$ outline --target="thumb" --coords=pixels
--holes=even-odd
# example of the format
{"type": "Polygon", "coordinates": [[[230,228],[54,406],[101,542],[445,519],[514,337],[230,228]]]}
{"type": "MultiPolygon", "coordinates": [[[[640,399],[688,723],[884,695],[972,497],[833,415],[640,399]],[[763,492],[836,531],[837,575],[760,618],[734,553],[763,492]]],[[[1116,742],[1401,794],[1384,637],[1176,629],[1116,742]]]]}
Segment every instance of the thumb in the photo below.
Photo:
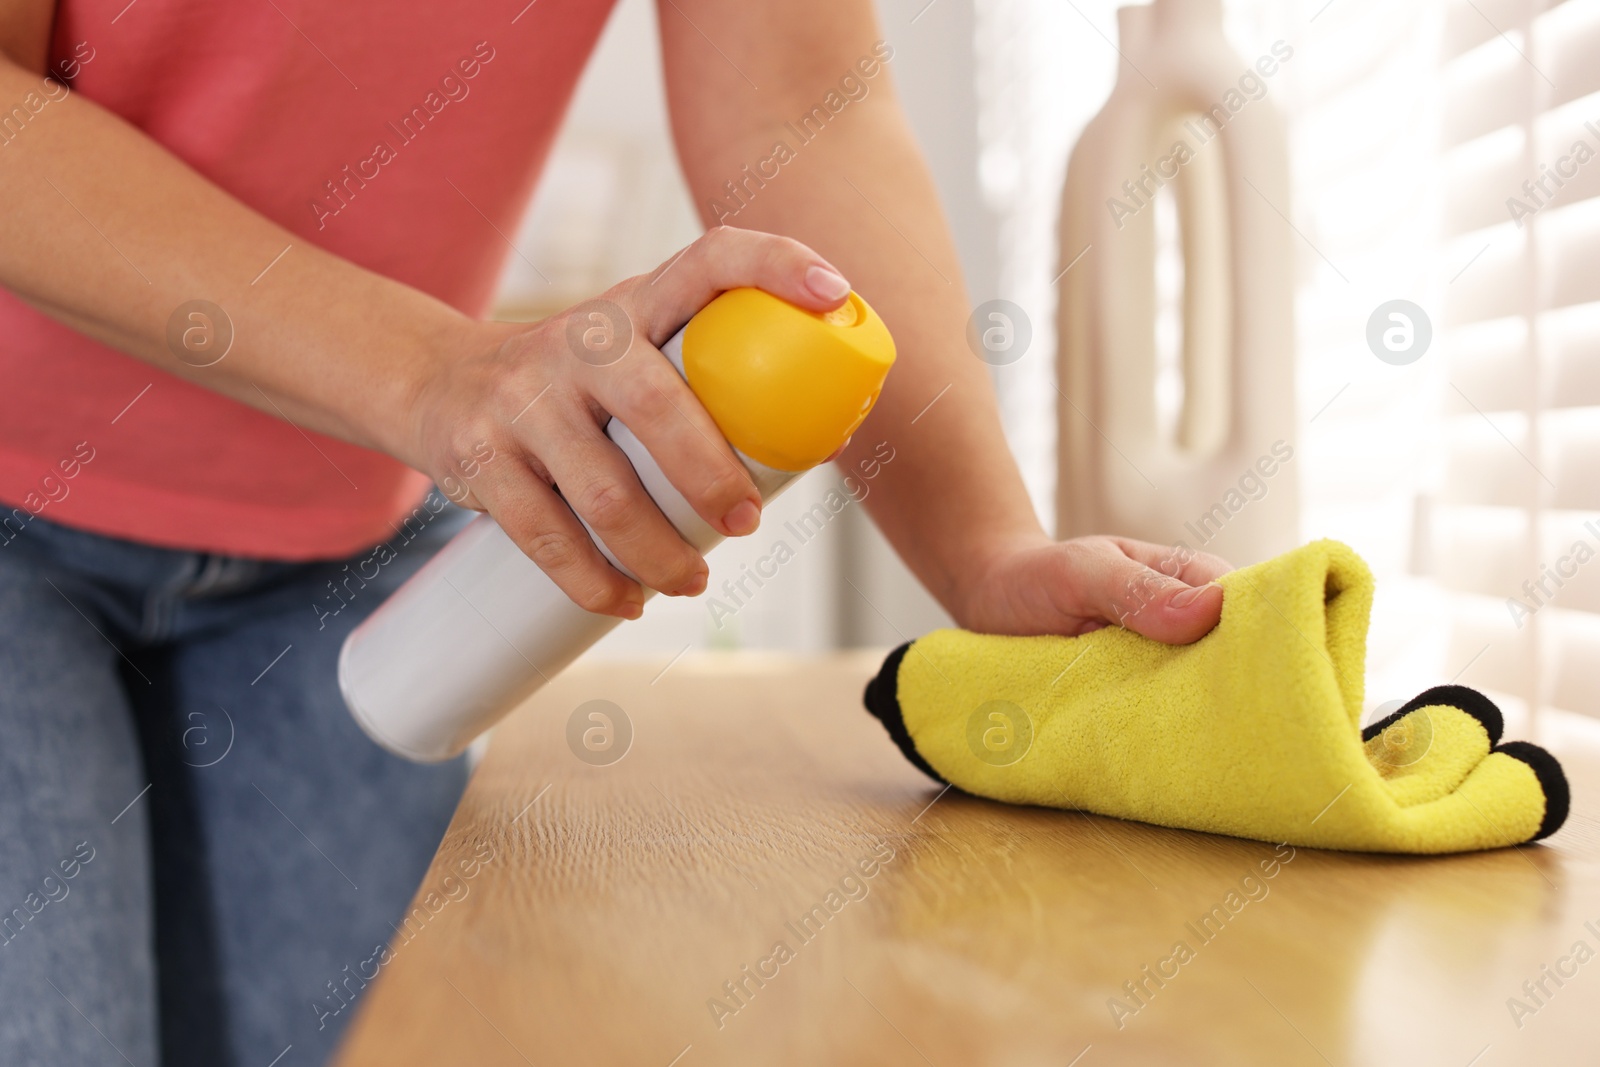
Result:
{"type": "Polygon", "coordinates": [[[1107,570],[1101,596],[1106,619],[1147,637],[1168,644],[1187,644],[1196,641],[1212,630],[1220,619],[1223,597],[1222,587],[1211,584],[1192,586],[1178,579],[1170,577],[1135,560],[1123,556],[1107,570]]]}

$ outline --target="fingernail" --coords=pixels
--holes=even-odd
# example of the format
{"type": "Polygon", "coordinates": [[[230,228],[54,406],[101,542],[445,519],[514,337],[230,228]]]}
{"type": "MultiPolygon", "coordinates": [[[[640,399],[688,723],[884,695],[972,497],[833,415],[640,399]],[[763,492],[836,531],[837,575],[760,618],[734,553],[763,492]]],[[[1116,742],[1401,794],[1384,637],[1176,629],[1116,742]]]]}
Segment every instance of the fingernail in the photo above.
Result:
{"type": "Polygon", "coordinates": [[[813,265],[807,271],[805,277],[806,286],[817,298],[831,302],[841,300],[850,293],[850,285],[844,277],[829,268],[813,265]]]}
{"type": "Polygon", "coordinates": [[[707,587],[707,574],[698,572],[691,580],[669,594],[673,596],[690,597],[697,596],[704,592],[707,587]]]}
{"type": "Polygon", "coordinates": [[[1176,609],[1182,609],[1192,605],[1209,586],[1187,587],[1176,594],[1169,600],[1169,607],[1176,609]]]}
{"type": "Polygon", "coordinates": [[[725,527],[735,536],[746,535],[756,530],[760,520],[760,511],[758,506],[747,499],[741,502],[728,512],[724,518],[725,527]]]}
{"type": "Polygon", "coordinates": [[[625,619],[630,620],[636,620],[642,616],[643,611],[643,607],[642,603],[630,601],[623,604],[618,613],[625,619]]]}

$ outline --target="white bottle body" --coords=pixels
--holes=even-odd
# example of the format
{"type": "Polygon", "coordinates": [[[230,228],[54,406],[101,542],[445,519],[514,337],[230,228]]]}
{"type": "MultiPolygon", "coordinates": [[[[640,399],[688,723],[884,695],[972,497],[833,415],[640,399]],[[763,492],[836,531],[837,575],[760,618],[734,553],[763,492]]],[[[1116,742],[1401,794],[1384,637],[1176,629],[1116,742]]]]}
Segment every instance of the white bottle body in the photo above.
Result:
{"type": "MultiPolygon", "coordinates": [[[[490,516],[481,514],[347,636],[341,651],[337,676],[346,704],[364,731],[385,749],[413,761],[433,762],[452,758],[619,623],[619,618],[590,613],[577,606],[526,556],[490,516]]],[[[722,540],[721,534],[703,521],[663,473],[639,440],[614,418],[604,431],[630,460],[645,490],[687,542],[703,553],[722,540]]],[[[796,475],[766,467],[740,454],[764,501],[776,495],[796,475]]],[[[681,330],[661,350],[682,374],[681,330]]],[[[598,537],[593,539],[612,565],[628,574],[598,537]]]]}

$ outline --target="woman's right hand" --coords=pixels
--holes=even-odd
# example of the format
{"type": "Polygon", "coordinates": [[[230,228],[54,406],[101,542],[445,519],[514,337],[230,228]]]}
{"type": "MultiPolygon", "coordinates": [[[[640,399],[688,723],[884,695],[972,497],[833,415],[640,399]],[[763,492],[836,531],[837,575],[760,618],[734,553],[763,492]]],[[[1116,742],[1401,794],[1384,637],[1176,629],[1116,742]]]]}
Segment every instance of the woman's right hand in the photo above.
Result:
{"type": "Polygon", "coordinates": [[[708,567],[699,553],[682,539],[644,490],[627,459],[602,431],[614,416],[636,435],[700,517],[724,535],[748,535],[758,526],[761,501],[754,484],[715,424],[658,347],[721,291],[749,285],[816,312],[840,306],[850,290],[847,280],[818,254],[790,238],[719,226],[651,273],[627,279],[594,299],[533,324],[471,323],[458,349],[426,372],[414,389],[414,399],[390,451],[448,488],[457,504],[489,512],[532,560],[579,606],[594,612],[636,619],[643,607],[643,588],[608,563],[577,518],[581,516],[622,563],[647,586],[671,595],[697,596],[707,585],[708,567]]]}

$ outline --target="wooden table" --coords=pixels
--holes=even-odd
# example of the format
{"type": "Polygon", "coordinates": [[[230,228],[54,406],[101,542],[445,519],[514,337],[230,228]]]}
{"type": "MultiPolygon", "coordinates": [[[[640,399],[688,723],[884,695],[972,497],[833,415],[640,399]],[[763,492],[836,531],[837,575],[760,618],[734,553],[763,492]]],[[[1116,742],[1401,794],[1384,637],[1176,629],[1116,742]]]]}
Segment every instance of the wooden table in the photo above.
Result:
{"type": "Polygon", "coordinates": [[[1264,878],[1272,846],[1076,814],[1004,806],[940,790],[906,763],[859,701],[877,655],[796,661],[739,654],[650,664],[579,666],[557,680],[498,730],[417,898],[425,914],[363,997],[341,1064],[627,1065],[790,1064],[934,1065],[1269,1064],[1548,1064],[1600,1062],[1600,959],[1561,962],[1579,940],[1600,953],[1600,745],[1571,740],[1556,747],[1574,784],[1574,816],[1546,846],[1427,860],[1299,850],[1264,878]],[[632,748],[610,766],[582,762],[567,743],[569,717],[589,699],[612,700],[632,720],[632,748]],[[1192,925],[1240,887],[1254,894],[1207,943],[1192,925]],[[1574,974],[1535,1003],[1521,987],[1556,966],[1574,974]],[[1191,947],[1188,962],[1172,961],[1176,941],[1191,947]],[[1137,1002],[1123,983],[1144,983],[1137,1002]]]}

